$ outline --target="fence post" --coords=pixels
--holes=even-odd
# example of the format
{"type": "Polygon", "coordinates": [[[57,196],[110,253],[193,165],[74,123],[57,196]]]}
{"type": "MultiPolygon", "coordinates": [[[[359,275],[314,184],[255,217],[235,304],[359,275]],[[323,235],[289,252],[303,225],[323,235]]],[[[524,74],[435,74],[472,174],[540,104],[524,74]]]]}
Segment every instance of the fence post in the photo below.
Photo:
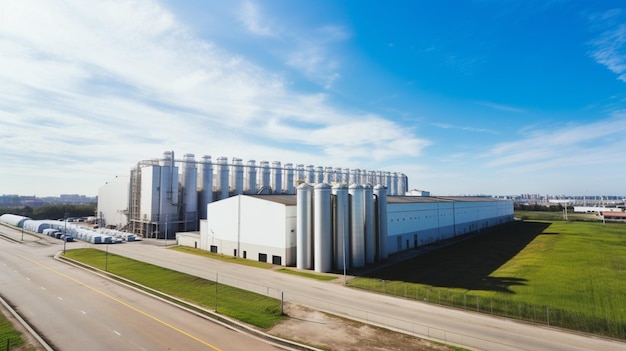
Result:
{"type": "Polygon", "coordinates": [[[549,306],[546,306],[547,316],[547,323],[549,327],[550,324],[550,317],[549,310],[549,306]]]}
{"type": "Polygon", "coordinates": [[[281,315],[284,315],[284,293],[285,292],[281,291],[281,315]]]}

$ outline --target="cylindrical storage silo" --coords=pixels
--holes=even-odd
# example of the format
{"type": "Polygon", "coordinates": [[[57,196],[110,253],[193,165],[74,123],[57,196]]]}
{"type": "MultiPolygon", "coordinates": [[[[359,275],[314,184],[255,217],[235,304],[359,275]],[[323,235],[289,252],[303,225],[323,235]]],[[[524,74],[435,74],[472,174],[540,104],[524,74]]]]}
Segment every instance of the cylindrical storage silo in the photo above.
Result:
{"type": "Polygon", "coordinates": [[[303,183],[297,187],[296,197],[297,205],[296,246],[296,263],[298,269],[312,269],[312,260],[313,258],[311,253],[312,235],[312,201],[313,187],[305,183],[303,183]]]}
{"type": "Polygon", "coordinates": [[[349,269],[349,252],[350,248],[349,243],[350,227],[349,200],[348,185],[344,184],[335,184],[332,189],[332,193],[334,196],[334,213],[333,232],[334,254],[334,265],[335,269],[340,270],[349,269]]]}
{"type": "Polygon", "coordinates": [[[272,193],[275,194],[282,194],[282,169],[281,162],[279,161],[273,161],[271,171],[271,183],[272,193]]]}
{"type": "Polygon", "coordinates": [[[401,173],[400,172],[399,179],[399,193],[398,195],[404,196],[408,190],[408,178],[405,174],[401,173]]]}
{"type": "Polygon", "coordinates": [[[269,163],[268,161],[261,161],[260,164],[260,176],[259,187],[260,193],[265,194],[270,194],[269,190],[271,189],[270,180],[270,173],[271,175],[269,163]]]}
{"type": "Polygon", "coordinates": [[[331,185],[324,183],[319,183],[314,188],[314,226],[314,265],[315,271],[324,273],[332,271],[332,260],[333,256],[332,243],[332,233],[331,220],[332,216],[331,199],[331,185]]]}
{"type": "Polygon", "coordinates": [[[352,171],[351,169],[350,179],[350,183],[353,184],[360,184],[360,170],[358,169],[353,169],[352,171]]]}
{"type": "Polygon", "coordinates": [[[363,169],[361,171],[360,179],[360,183],[363,185],[368,184],[367,175],[368,174],[367,170],[363,169]]]}
{"type": "Polygon", "coordinates": [[[306,182],[305,171],[304,165],[302,164],[298,164],[296,167],[295,181],[294,185],[297,187],[298,185],[306,182]]]}
{"type": "Polygon", "coordinates": [[[392,188],[392,176],[391,172],[385,172],[385,182],[384,184],[386,188],[388,196],[393,195],[392,188]]]}
{"type": "Polygon", "coordinates": [[[350,172],[351,173],[349,168],[343,168],[342,171],[342,183],[349,184],[347,185],[351,184],[350,176],[350,172]]]}
{"type": "Polygon", "coordinates": [[[198,203],[197,180],[197,169],[194,154],[189,153],[184,155],[183,162],[183,201],[184,227],[186,231],[194,231],[198,229],[198,203]]]}
{"type": "Polygon", "coordinates": [[[334,173],[334,169],[331,167],[326,167],[324,170],[323,182],[329,184],[333,183],[335,180],[334,173]]]}
{"type": "Polygon", "coordinates": [[[324,170],[322,166],[317,166],[315,169],[315,183],[319,183],[317,184],[323,183],[323,182],[324,170]]]}
{"type": "Polygon", "coordinates": [[[377,172],[375,171],[370,171],[368,174],[368,183],[372,185],[373,186],[377,184],[378,184],[377,177],[377,172]]]}
{"type": "Polygon", "coordinates": [[[373,191],[376,198],[375,205],[376,215],[375,226],[377,230],[378,254],[377,254],[379,261],[388,258],[387,247],[388,229],[387,216],[387,203],[386,188],[380,184],[374,187],[373,191]]]}
{"type": "Polygon", "coordinates": [[[294,171],[293,166],[290,162],[284,165],[283,191],[284,189],[285,194],[290,195],[294,195],[295,193],[294,171]]]}
{"type": "Polygon", "coordinates": [[[365,240],[364,195],[363,186],[356,184],[349,185],[351,220],[351,231],[350,240],[351,248],[350,252],[351,256],[351,267],[361,267],[365,266],[365,240]]]}
{"type": "Polygon", "coordinates": [[[345,183],[343,179],[343,173],[341,168],[335,168],[335,184],[338,184],[345,183]]]}
{"type": "Polygon", "coordinates": [[[394,172],[392,176],[392,180],[391,191],[392,195],[396,195],[394,196],[400,195],[398,192],[398,173],[396,172],[394,172]]]}
{"type": "Polygon", "coordinates": [[[201,186],[200,197],[199,211],[201,219],[207,219],[207,205],[213,201],[213,170],[211,160],[211,156],[205,155],[203,157],[201,171],[200,176],[201,178],[199,182],[201,186]]]}
{"type": "Polygon", "coordinates": [[[243,163],[242,159],[238,158],[233,158],[231,169],[231,173],[230,188],[233,189],[233,195],[238,195],[243,194],[244,184],[244,174],[243,163]]]}
{"type": "Polygon", "coordinates": [[[257,190],[257,173],[256,169],[255,160],[249,160],[245,169],[245,185],[244,189],[245,193],[250,194],[256,194],[257,190]]]}
{"type": "Polygon", "coordinates": [[[314,184],[315,182],[315,169],[313,165],[310,165],[306,166],[306,182],[310,184],[314,184]]]}
{"type": "Polygon", "coordinates": [[[174,232],[177,228],[178,216],[178,168],[175,166],[174,151],[165,151],[160,164],[160,179],[158,191],[159,196],[158,229],[156,229],[162,233],[160,238],[169,238],[175,235],[174,232]]]}
{"type": "Polygon", "coordinates": [[[228,162],[226,157],[218,157],[217,162],[217,171],[216,169],[217,177],[217,196],[218,200],[225,199],[229,197],[229,177],[228,162]]]}
{"type": "Polygon", "coordinates": [[[373,189],[371,185],[367,184],[363,187],[364,195],[365,237],[365,250],[366,264],[371,264],[375,262],[376,252],[375,224],[375,213],[373,197],[373,189]]]}

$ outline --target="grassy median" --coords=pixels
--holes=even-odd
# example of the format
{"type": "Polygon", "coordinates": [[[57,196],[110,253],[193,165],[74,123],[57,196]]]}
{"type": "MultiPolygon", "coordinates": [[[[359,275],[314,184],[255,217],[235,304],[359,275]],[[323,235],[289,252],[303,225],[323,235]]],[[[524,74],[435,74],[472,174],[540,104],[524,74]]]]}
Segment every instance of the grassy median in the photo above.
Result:
{"type": "Polygon", "coordinates": [[[398,265],[380,270],[364,277],[351,280],[349,286],[355,287],[489,313],[624,339],[626,333],[626,225],[614,223],[570,222],[518,222],[495,228],[481,235],[417,257],[398,265]]]}
{"type": "Polygon", "coordinates": [[[85,249],[67,250],[64,256],[101,270],[117,275],[135,282],[210,310],[216,310],[221,314],[231,317],[263,329],[270,328],[285,318],[281,313],[281,302],[276,299],[222,284],[217,284],[213,281],[149,264],[96,249],[85,249]]]}

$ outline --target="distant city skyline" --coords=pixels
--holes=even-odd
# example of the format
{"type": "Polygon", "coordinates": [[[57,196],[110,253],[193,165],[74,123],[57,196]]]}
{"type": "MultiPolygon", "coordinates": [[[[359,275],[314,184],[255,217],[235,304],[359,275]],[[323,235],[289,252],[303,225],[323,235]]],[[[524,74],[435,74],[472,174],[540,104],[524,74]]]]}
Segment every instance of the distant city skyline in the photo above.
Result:
{"type": "Polygon", "coordinates": [[[95,196],[101,186],[117,176],[127,176],[138,161],[160,157],[164,151],[221,157],[298,163],[403,172],[408,176],[408,188],[428,191],[433,195],[504,195],[530,193],[583,194],[626,194],[624,167],[626,144],[626,6],[623,1],[408,1],[389,4],[371,0],[355,1],[284,0],[211,2],[170,0],[37,2],[30,0],[10,0],[0,3],[0,193],[45,196],[76,193],[95,196]]]}

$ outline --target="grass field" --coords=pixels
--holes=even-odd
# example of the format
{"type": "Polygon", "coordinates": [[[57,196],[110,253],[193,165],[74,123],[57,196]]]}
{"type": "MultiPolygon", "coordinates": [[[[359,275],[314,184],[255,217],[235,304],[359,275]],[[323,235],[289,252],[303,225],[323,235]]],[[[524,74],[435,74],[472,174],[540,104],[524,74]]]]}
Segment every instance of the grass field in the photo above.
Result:
{"type": "Polygon", "coordinates": [[[420,256],[395,266],[379,270],[364,277],[351,280],[349,286],[362,288],[464,308],[620,338],[626,338],[626,225],[613,223],[573,222],[516,222],[495,228],[481,235],[420,256]]]}
{"type": "Polygon", "coordinates": [[[286,317],[281,314],[281,302],[278,300],[222,284],[217,284],[213,281],[200,278],[109,253],[100,250],[94,249],[76,249],[66,251],[65,256],[88,265],[114,274],[151,288],[211,310],[216,310],[220,313],[264,329],[270,328],[286,317]]]}
{"type": "Polygon", "coordinates": [[[13,327],[9,320],[0,312],[0,345],[6,346],[6,350],[31,350],[34,349],[30,347],[26,348],[22,347],[25,343],[25,342],[20,333],[16,330],[13,327]]]}

